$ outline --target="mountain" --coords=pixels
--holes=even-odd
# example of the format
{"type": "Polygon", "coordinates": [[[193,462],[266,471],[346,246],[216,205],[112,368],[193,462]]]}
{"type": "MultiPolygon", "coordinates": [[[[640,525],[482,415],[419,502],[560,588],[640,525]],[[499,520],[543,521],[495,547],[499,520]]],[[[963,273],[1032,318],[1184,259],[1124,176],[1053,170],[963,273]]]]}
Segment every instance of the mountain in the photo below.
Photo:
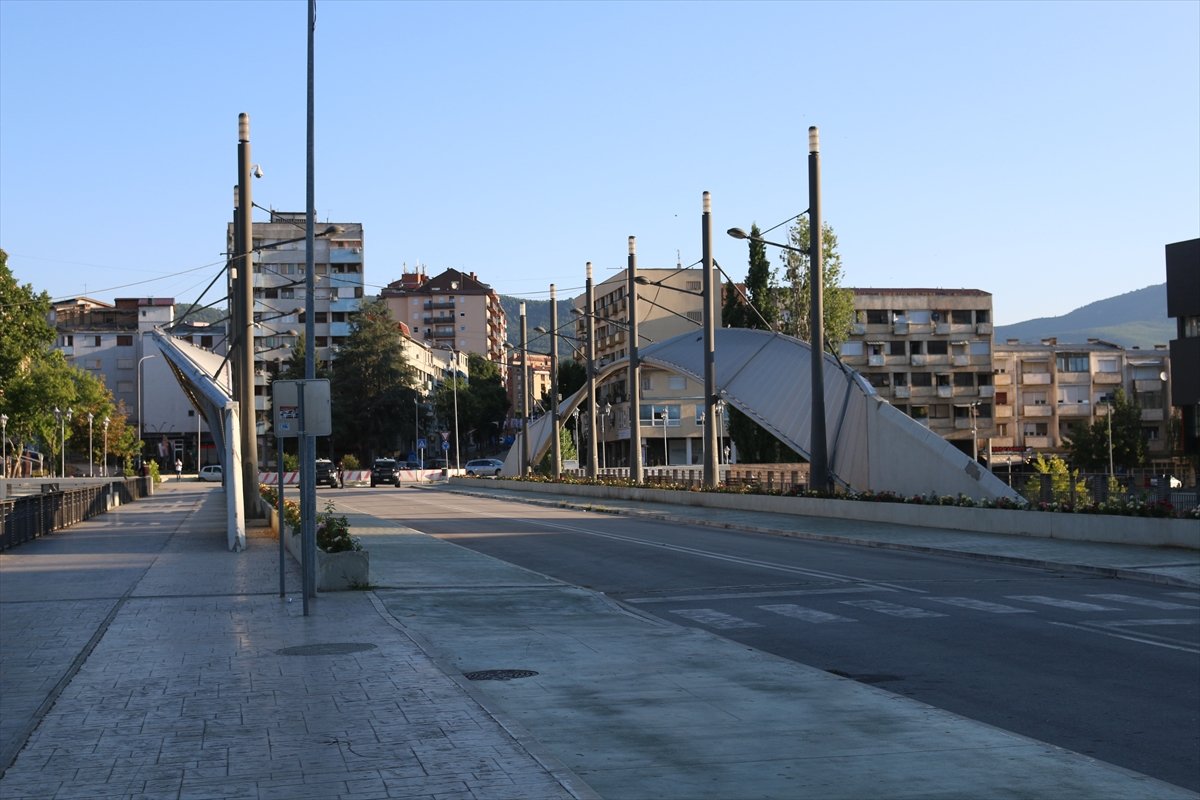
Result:
{"type": "Polygon", "coordinates": [[[994,340],[999,343],[1013,338],[1025,343],[1036,343],[1046,338],[1056,338],[1060,344],[1085,343],[1090,339],[1099,339],[1126,347],[1152,348],[1155,344],[1166,344],[1176,336],[1176,324],[1166,313],[1166,284],[1162,283],[1086,305],[1061,316],[1035,319],[994,328],[994,340]]]}
{"type": "MultiPolygon", "coordinates": [[[[501,295],[500,300],[508,321],[508,332],[507,341],[517,347],[520,342],[520,327],[519,306],[522,301],[526,304],[526,321],[530,352],[547,354],[550,350],[550,337],[535,332],[534,328],[539,326],[550,329],[550,300],[524,300],[516,297],[501,295]]],[[[569,335],[573,334],[573,328],[563,328],[575,319],[570,311],[572,304],[570,300],[558,300],[558,322],[561,334],[569,335]]],[[[560,352],[564,348],[560,342],[560,352]]]]}

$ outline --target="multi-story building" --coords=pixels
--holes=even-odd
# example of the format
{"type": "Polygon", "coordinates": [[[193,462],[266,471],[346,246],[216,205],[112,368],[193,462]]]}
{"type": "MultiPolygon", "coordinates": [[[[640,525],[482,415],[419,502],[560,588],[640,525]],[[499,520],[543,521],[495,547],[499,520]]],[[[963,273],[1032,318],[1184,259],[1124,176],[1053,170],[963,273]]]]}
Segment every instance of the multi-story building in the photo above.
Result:
{"type": "Polygon", "coordinates": [[[1169,344],[1171,360],[1171,405],[1181,410],[1180,443],[1183,453],[1193,458],[1200,456],[1200,239],[1194,239],[1166,245],[1167,299],[1167,315],[1176,319],[1177,335],[1169,344]]]}
{"type": "Polygon", "coordinates": [[[840,346],[841,361],[865,376],[883,398],[973,456],[983,452],[980,443],[994,435],[994,402],[992,322],[992,299],[990,293],[971,289],[895,289],[857,288],[853,291],[855,315],[848,340],[840,346]]]}
{"type": "Polygon", "coordinates": [[[507,334],[507,320],[501,305],[499,295],[489,286],[481,282],[474,273],[464,273],[455,269],[449,269],[430,279],[422,272],[408,272],[382,290],[381,295],[394,319],[408,326],[414,338],[427,342],[434,346],[480,355],[499,364],[504,364],[504,345],[507,334]]]}
{"type": "MultiPolygon", "coordinates": [[[[701,463],[704,402],[703,384],[679,375],[642,364],[639,415],[642,428],[643,463],[650,465],[689,465],[701,463]]],[[[702,328],[703,318],[701,295],[703,276],[700,268],[639,269],[636,274],[648,282],[638,286],[638,325],[641,346],[702,328]]],[[[628,356],[629,299],[627,270],[622,270],[594,286],[595,356],[598,367],[628,356]]],[[[597,388],[601,464],[609,467],[629,465],[630,421],[626,371],[622,371],[597,388]]],[[[577,309],[575,339],[582,346],[575,359],[586,359],[587,323],[586,295],[573,298],[573,305],[577,309]]]]}
{"type": "Polygon", "coordinates": [[[1168,395],[1170,358],[1164,345],[1148,350],[1129,348],[1091,338],[1086,344],[1060,344],[1052,337],[1034,345],[1011,340],[996,347],[994,384],[996,428],[990,441],[997,465],[1025,457],[1029,453],[1064,453],[1074,430],[1091,425],[1109,413],[1112,397],[1118,386],[1139,406],[1151,469],[1161,471],[1169,466],[1171,457],[1169,435],[1170,414],[1166,399],[1168,395]]]}
{"type": "Polygon", "coordinates": [[[75,366],[88,372],[107,386],[119,406],[123,406],[130,422],[146,444],[146,455],[156,457],[165,465],[180,457],[188,470],[205,461],[197,456],[211,441],[207,428],[176,382],[164,358],[146,334],[156,328],[169,328],[173,335],[205,349],[224,352],[226,344],[225,331],[202,323],[174,323],[174,298],[116,298],[112,304],[80,296],[52,304],[50,320],[57,333],[57,347],[75,366]]]}
{"type": "MultiPolygon", "coordinates": [[[[255,410],[261,432],[270,421],[270,382],[305,329],[306,244],[303,238],[306,224],[306,214],[271,211],[269,221],[253,223],[253,274],[255,358],[255,410]]],[[[314,239],[314,341],[308,344],[318,362],[335,360],[338,345],[349,335],[351,316],[360,309],[364,294],[363,230],[361,223],[334,223],[335,233],[314,239]]],[[[233,253],[233,227],[230,223],[227,232],[229,251],[233,253]]]]}

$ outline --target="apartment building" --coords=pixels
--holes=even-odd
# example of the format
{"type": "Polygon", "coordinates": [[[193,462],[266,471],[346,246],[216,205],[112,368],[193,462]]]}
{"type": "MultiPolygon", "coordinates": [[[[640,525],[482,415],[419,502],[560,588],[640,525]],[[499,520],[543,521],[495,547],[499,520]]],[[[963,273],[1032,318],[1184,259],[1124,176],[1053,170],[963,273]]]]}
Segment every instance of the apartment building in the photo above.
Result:
{"type": "Polygon", "coordinates": [[[1061,344],[1051,337],[1033,345],[1012,340],[996,346],[994,383],[995,423],[991,444],[996,465],[1024,459],[1029,453],[1065,453],[1072,431],[1104,418],[1109,411],[1109,403],[1118,386],[1139,406],[1150,468],[1167,472],[1171,463],[1169,428],[1170,357],[1165,345],[1149,350],[1123,347],[1093,338],[1085,344],[1061,344]]]}
{"type": "MultiPolygon", "coordinates": [[[[255,411],[260,432],[268,429],[270,422],[270,383],[305,331],[307,254],[305,239],[306,215],[302,212],[282,212],[271,210],[269,220],[252,224],[255,376],[255,411]]],[[[322,223],[323,227],[333,226],[337,233],[319,236],[314,241],[314,297],[313,342],[307,343],[318,361],[334,361],[339,344],[349,335],[352,314],[359,310],[364,296],[364,271],[363,230],[361,223],[322,223]]],[[[228,250],[234,252],[233,227],[231,223],[227,228],[228,250]]]]}
{"type": "Polygon", "coordinates": [[[841,362],[861,373],[884,399],[970,454],[980,455],[995,432],[993,367],[992,298],[990,293],[972,289],[899,289],[853,288],[855,316],[848,340],[840,346],[841,362]]]}
{"type": "Polygon", "coordinates": [[[169,328],[172,334],[197,346],[223,353],[226,346],[225,330],[202,323],[174,323],[174,298],[116,298],[112,304],[85,296],[58,301],[52,305],[49,320],[57,334],[56,347],[74,365],[106,384],[118,406],[123,405],[129,420],[146,445],[145,455],[157,457],[165,464],[180,458],[189,470],[205,460],[197,455],[212,443],[206,426],[182,391],[158,349],[146,334],[157,328],[169,328]]]}
{"type": "MultiPolygon", "coordinates": [[[[640,422],[642,429],[643,464],[651,465],[690,465],[702,463],[703,383],[643,364],[641,369],[640,422]]],[[[648,282],[638,286],[638,325],[641,346],[692,331],[699,331],[703,323],[702,298],[703,273],[700,268],[639,269],[636,274],[648,282]]],[[[627,270],[622,270],[594,286],[595,356],[598,367],[628,356],[629,303],[627,270]]],[[[630,413],[628,401],[628,371],[622,371],[597,388],[600,464],[610,467],[629,465],[630,413]]],[[[587,333],[587,312],[586,294],[575,297],[575,337],[582,349],[574,357],[585,360],[587,333]]]]}
{"type": "Polygon", "coordinates": [[[408,326],[415,338],[427,342],[432,346],[479,354],[498,364],[504,364],[504,345],[507,335],[507,319],[501,306],[499,295],[488,285],[481,282],[475,274],[449,269],[430,279],[422,271],[407,272],[382,290],[381,296],[394,319],[408,326]]]}

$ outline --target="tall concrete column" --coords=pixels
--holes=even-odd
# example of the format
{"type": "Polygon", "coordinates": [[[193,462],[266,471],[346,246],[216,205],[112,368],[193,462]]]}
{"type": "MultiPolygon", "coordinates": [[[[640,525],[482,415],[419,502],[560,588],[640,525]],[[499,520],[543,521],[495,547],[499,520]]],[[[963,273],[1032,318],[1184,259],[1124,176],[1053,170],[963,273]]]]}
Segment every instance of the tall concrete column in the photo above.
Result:
{"type": "Polygon", "coordinates": [[[248,114],[242,112],[239,116],[238,173],[238,200],[236,232],[239,240],[234,247],[238,265],[237,296],[231,301],[239,305],[238,323],[241,327],[236,340],[237,361],[236,365],[242,449],[241,473],[246,517],[259,517],[258,504],[248,501],[258,495],[258,459],[255,397],[254,316],[253,245],[251,183],[251,164],[248,114]]]}

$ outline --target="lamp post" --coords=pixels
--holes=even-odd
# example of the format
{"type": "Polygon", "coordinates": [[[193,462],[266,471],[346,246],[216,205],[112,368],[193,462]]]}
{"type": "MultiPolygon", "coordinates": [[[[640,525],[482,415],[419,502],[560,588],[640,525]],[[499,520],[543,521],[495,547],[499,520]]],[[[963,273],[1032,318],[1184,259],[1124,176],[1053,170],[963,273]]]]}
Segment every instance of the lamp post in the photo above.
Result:
{"type": "Polygon", "coordinates": [[[89,411],[87,415],[89,430],[89,477],[94,477],[94,466],[93,443],[93,421],[94,417],[93,413],[89,411]]]}
{"type": "Polygon", "coordinates": [[[1113,448],[1111,419],[1112,413],[1112,406],[1111,402],[1106,402],[1106,421],[1107,435],[1109,470],[1109,482],[1111,483],[1114,478],[1114,471],[1113,448]]]}
{"type": "Polygon", "coordinates": [[[641,484],[644,479],[644,469],[641,448],[640,402],[640,368],[637,297],[636,237],[631,235],[628,239],[627,297],[628,307],[628,343],[627,350],[629,360],[628,387],[630,438],[629,462],[630,466],[630,479],[635,486],[641,484]]]}
{"type": "Polygon", "coordinates": [[[668,407],[664,405],[661,416],[663,427],[664,455],[664,467],[669,467],[669,456],[668,433],[667,429],[669,417],[668,407]]]}
{"type": "Polygon", "coordinates": [[[785,250],[809,255],[810,311],[811,383],[810,482],[812,489],[828,490],[829,484],[824,387],[824,348],[822,240],[822,225],[820,200],[819,139],[817,126],[809,129],[809,149],[808,170],[810,232],[808,250],[768,241],[758,237],[751,237],[739,228],[728,229],[727,233],[734,238],[753,240],[785,250]]]}
{"type": "Polygon", "coordinates": [[[142,412],[142,379],[143,373],[142,366],[143,362],[149,359],[157,357],[156,353],[140,357],[137,367],[137,401],[138,411],[137,415],[138,423],[139,457],[142,455],[143,444],[142,443],[144,427],[142,412]]]}
{"type": "Polygon", "coordinates": [[[600,439],[602,440],[600,445],[601,459],[601,468],[606,470],[606,447],[605,436],[606,420],[612,415],[612,406],[610,402],[606,402],[602,410],[600,421],[600,439]]]}
{"type": "Polygon", "coordinates": [[[455,444],[455,470],[461,469],[460,459],[459,438],[459,420],[457,398],[457,385],[459,373],[459,366],[458,362],[459,354],[457,350],[453,348],[438,348],[448,351],[451,355],[451,361],[454,371],[452,387],[453,397],[453,432],[455,444]]]}
{"type": "Polygon", "coordinates": [[[7,448],[7,432],[6,434],[7,423],[9,418],[7,414],[0,414],[0,453],[2,453],[2,458],[0,458],[0,478],[8,478],[7,448]]]}
{"type": "Polygon", "coordinates": [[[525,477],[531,470],[531,457],[530,426],[529,421],[532,402],[528,349],[528,334],[525,302],[520,302],[519,307],[521,371],[521,404],[522,428],[521,474],[525,477]]]}
{"type": "Polygon", "coordinates": [[[103,438],[103,466],[102,473],[103,477],[108,477],[107,460],[107,440],[108,430],[110,422],[110,418],[107,416],[102,420],[103,438]]]}
{"type": "Polygon", "coordinates": [[[586,317],[587,345],[588,424],[587,425],[589,444],[587,475],[593,479],[597,477],[597,426],[595,348],[595,304],[592,263],[586,262],[586,273],[585,293],[587,309],[586,317]]]}
{"type": "Polygon", "coordinates": [[[704,355],[705,408],[703,481],[706,488],[713,488],[718,484],[716,420],[715,405],[718,399],[717,394],[715,362],[715,335],[717,302],[716,297],[720,282],[714,277],[714,263],[712,250],[711,194],[705,190],[702,200],[703,323],[704,355]]]}
{"type": "Polygon", "coordinates": [[[550,284],[550,328],[535,327],[535,331],[543,335],[550,335],[550,377],[552,434],[551,451],[551,474],[556,479],[561,475],[562,463],[561,436],[561,421],[559,413],[559,402],[560,404],[558,377],[558,316],[555,284],[550,284]]]}

